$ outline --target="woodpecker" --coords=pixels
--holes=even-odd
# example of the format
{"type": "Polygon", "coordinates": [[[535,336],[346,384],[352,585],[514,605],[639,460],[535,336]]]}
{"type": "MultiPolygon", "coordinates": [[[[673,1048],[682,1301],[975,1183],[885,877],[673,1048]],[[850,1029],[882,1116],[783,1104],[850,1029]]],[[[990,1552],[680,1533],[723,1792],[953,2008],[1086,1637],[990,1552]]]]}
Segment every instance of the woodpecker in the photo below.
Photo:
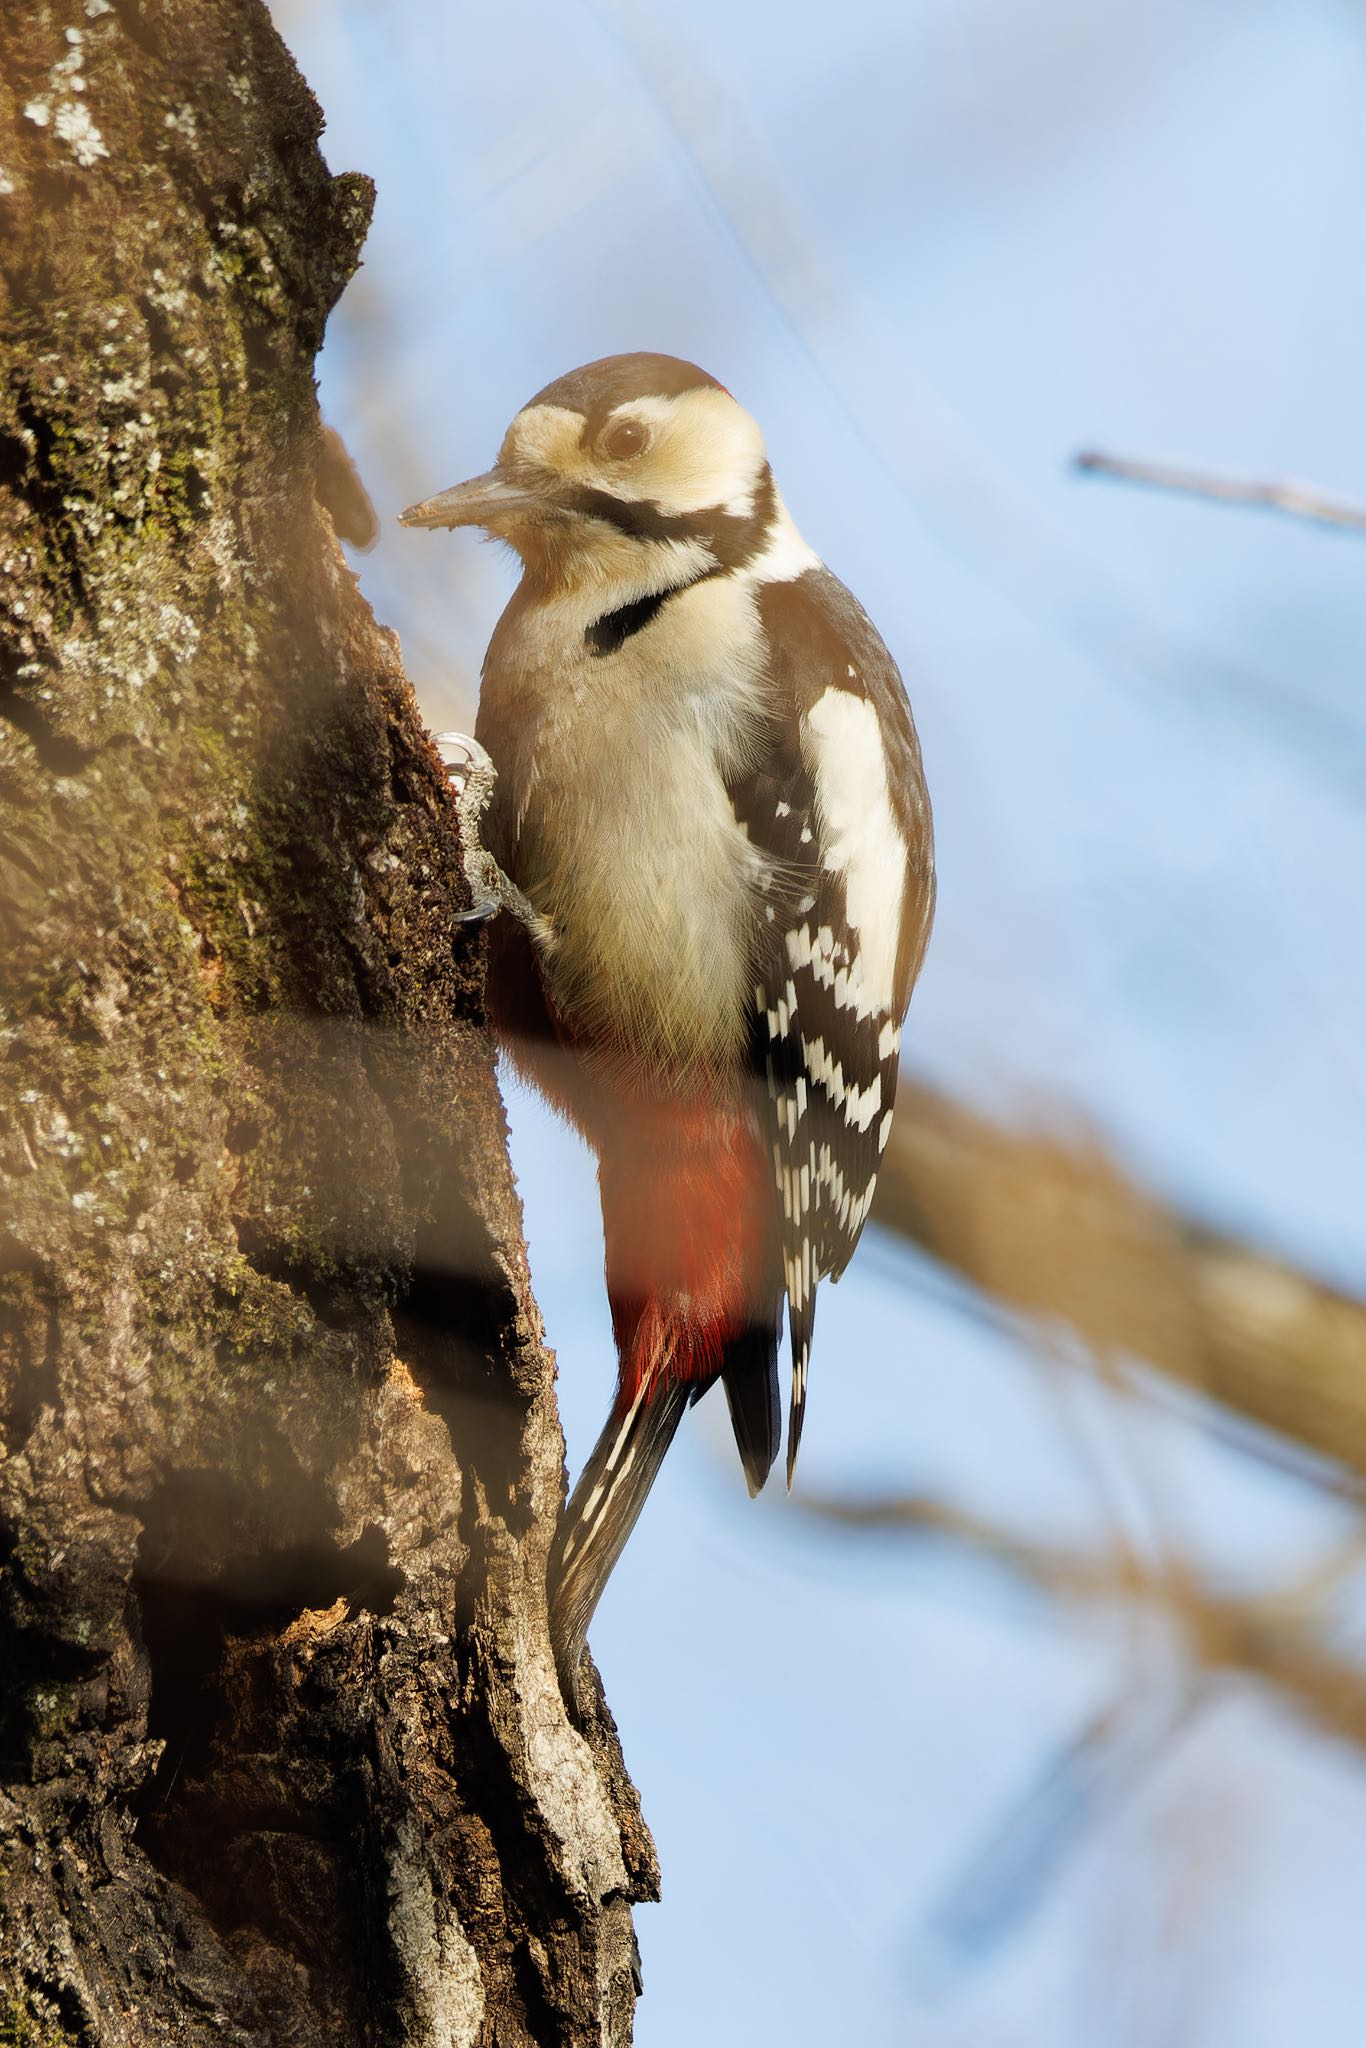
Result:
{"type": "Polygon", "coordinates": [[[546,386],[514,417],[492,470],[405,511],[408,527],[479,527],[513,547],[523,571],[486,656],[475,734],[439,742],[462,800],[474,914],[492,916],[489,951],[489,1012],[512,1064],[579,1130],[597,1156],[618,1379],[611,1414],[563,1515],[551,1561],[550,1625],[562,1686],[574,1706],[588,1623],[687,1407],[720,1379],[751,1494],[763,1487],[781,1442],[778,1354],[785,1300],[790,1341],[789,1488],[801,1439],[816,1288],[844,1271],[864,1226],[891,1124],[901,1026],[928,941],[935,894],[931,814],[912,714],[897,667],[864,611],[800,536],[774,484],[759,426],[719,382],[692,364],[658,353],[596,360],[546,386]]]}

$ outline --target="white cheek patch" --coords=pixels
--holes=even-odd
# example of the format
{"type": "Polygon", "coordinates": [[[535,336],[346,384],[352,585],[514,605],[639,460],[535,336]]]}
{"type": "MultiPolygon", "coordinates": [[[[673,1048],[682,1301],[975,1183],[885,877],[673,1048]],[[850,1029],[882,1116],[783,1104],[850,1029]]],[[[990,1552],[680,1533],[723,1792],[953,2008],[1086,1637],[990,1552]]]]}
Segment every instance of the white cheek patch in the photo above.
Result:
{"type": "Polygon", "coordinates": [[[742,573],[757,583],[767,583],[791,581],[821,565],[819,557],[801,535],[781,498],[777,496],[775,515],[769,526],[768,535],[763,552],[748,563],[742,573]]]}
{"type": "Polygon", "coordinates": [[[895,820],[889,796],[886,758],[875,708],[868,699],[831,686],[824,692],[805,719],[805,748],[815,784],[821,817],[824,866],[843,880],[848,922],[858,930],[858,973],[867,1000],[878,1009],[891,1011],[895,1005],[895,972],[906,880],[907,850],[895,820]]]}
{"type": "Polygon", "coordinates": [[[756,422],[734,399],[716,387],[697,387],[672,397],[649,396],[625,402],[610,416],[646,420],[653,429],[653,443],[637,464],[603,465],[603,484],[621,498],[654,500],[666,514],[685,515],[719,506],[732,516],[745,517],[753,511],[755,489],[766,459],[763,437],[756,422]]]}

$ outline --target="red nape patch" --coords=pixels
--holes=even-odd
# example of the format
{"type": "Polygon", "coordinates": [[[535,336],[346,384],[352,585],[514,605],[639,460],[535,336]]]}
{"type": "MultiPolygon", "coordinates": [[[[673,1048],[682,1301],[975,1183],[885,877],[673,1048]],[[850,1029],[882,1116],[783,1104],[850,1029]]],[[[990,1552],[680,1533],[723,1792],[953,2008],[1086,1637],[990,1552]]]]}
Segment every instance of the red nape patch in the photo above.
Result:
{"type": "Polygon", "coordinates": [[[706,1383],[717,1376],[726,1347],[752,1325],[770,1319],[782,1285],[770,1178],[759,1135],[739,1116],[710,1104],[644,1105],[601,1153],[600,1175],[607,1257],[607,1280],[625,1393],[657,1374],[706,1383]]]}

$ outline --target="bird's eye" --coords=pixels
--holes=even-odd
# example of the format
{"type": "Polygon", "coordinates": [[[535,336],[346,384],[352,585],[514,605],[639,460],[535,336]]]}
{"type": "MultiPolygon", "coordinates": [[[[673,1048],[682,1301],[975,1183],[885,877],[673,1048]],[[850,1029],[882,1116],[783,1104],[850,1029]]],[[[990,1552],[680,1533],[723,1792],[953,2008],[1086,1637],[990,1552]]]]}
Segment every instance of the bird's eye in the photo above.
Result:
{"type": "Polygon", "coordinates": [[[613,459],[628,459],[642,453],[649,439],[647,427],[640,420],[627,418],[616,422],[607,428],[602,437],[600,445],[603,452],[613,459]]]}

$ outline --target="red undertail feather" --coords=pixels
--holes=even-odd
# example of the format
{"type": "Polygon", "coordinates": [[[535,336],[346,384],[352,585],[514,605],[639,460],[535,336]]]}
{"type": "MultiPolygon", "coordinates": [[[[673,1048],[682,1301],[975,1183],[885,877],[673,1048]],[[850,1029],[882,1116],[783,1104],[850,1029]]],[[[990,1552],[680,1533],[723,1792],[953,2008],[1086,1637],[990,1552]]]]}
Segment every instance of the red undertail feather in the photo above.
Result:
{"type": "Polygon", "coordinates": [[[607,1281],[619,1362],[618,1388],[611,1414],[565,1511],[552,1564],[552,1633],[562,1680],[572,1700],[587,1627],[602,1590],[627,1540],[686,1408],[721,1377],[726,1386],[733,1427],[751,1491],[761,1487],[778,1449],[780,1434],[777,1358],[782,1286],[767,1162],[758,1135],[741,1112],[728,1113],[712,1102],[637,1105],[601,1148],[600,1175],[607,1256],[607,1281]]]}

